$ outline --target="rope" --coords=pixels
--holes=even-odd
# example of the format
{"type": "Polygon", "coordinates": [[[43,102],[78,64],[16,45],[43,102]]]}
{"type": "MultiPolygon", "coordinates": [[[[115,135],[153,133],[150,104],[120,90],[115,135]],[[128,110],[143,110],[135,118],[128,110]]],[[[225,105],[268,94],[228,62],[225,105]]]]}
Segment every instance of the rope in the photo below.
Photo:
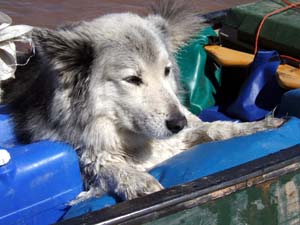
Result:
{"type": "MultiPolygon", "coordinates": [[[[297,3],[292,3],[286,0],[283,0],[281,1],[288,5],[295,4],[299,4],[297,3]]],[[[295,6],[295,8],[300,8],[300,6],[295,6]]]]}

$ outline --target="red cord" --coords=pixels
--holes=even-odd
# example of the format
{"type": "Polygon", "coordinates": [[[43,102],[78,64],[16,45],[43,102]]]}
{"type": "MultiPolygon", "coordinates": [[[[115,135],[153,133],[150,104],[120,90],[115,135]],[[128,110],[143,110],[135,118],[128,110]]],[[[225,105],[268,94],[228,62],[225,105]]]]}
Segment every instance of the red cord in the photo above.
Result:
{"type": "MultiPolygon", "coordinates": [[[[284,7],[273,11],[265,15],[259,25],[256,35],[255,39],[255,43],[254,54],[256,54],[258,50],[258,46],[259,38],[261,31],[263,27],[263,26],[268,18],[274,15],[282,12],[292,8],[300,8],[300,2],[296,3],[292,3],[286,0],[283,0],[281,1],[288,5],[284,7]]],[[[282,58],[291,59],[289,60],[295,61],[298,63],[300,63],[300,59],[293,58],[293,57],[283,55],[282,58]]]]}
{"type": "MultiPolygon", "coordinates": [[[[279,56],[283,59],[287,59],[293,61],[297,62],[295,63],[300,63],[300,59],[295,58],[287,55],[281,55],[279,56]]],[[[300,65],[299,66],[300,68],[300,65]]]]}
{"type": "MultiPolygon", "coordinates": [[[[288,5],[294,4],[298,4],[296,3],[292,3],[286,0],[283,0],[281,1],[288,5]]],[[[300,8],[300,6],[295,6],[295,8],[300,8]]]]}

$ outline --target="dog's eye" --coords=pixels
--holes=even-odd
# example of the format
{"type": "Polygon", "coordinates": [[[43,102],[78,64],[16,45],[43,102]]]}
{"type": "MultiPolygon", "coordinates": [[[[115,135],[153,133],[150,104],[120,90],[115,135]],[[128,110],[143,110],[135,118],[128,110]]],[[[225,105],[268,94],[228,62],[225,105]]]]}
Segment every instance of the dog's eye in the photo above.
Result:
{"type": "Polygon", "coordinates": [[[169,75],[171,71],[171,67],[170,66],[166,66],[168,67],[165,67],[165,69],[164,73],[166,77],[169,76],[169,75]]]}
{"type": "Polygon", "coordinates": [[[141,78],[137,76],[130,76],[124,79],[126,82],[127,82],[138,86],[142,84],[143,82],[141,78]]]}

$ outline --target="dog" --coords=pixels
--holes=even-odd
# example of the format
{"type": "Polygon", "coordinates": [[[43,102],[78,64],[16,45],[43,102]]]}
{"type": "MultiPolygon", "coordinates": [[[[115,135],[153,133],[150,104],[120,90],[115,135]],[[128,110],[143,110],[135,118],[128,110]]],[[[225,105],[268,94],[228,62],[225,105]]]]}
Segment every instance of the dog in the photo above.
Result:
{"type": "Polygon", "coordinates": [[[201,18],[186,8],[182,2],[166,0],[158,2],[152,13],[144,17],[130,13],[109,14],[90,21],[84,21],[63,26],[55,30],[36,28],[30,33],[35,47],[35,54],[26,66],[18,67],[14,78],[1,83],[3,91],[3,101],[10,106],[12,116],[15,126],[15,132],[19,142],[28,143],[46,139],[67,142],[77,150],[80,160],[86,191],[81,193],[73,204],[93,196],[98,196],[105,192],[117,196],[123,200],[131,199],[164,189],[162,185],[146,171],[163,161],[200,143],[227,139],[232,137],[251,134],[255,132],[280,126],[284,121],[283,119],[267,118],[261,121],[249,123],[239,123],[218,121],[210,123],[204,122],[188,111],[180,102],[181,87],[179,81],[179,69],[174,56],[181,47],[197,34],[203,25],[201,18]]]}

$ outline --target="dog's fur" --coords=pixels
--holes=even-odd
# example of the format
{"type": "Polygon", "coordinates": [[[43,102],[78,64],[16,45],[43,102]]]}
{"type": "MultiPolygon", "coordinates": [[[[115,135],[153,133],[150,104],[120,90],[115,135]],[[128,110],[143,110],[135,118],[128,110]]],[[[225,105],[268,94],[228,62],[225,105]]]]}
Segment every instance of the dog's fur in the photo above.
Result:
{"type": "Polygon", "coordinates": [[[180,104],[178,96],[180,88],[178,83],[179,69],[173,56],[179,48],[198,32],[202,25],[198,17],[184,8],[183,4],[169,0],[159,2],[153,14],[143,17],[130,13],[106,15],[94,20],[65,26],[54,30],[36,28],[32,33],[32,38],[35,45],[36,54],[25,67],[19,67],[16,73],[16,79],[1,83],[4,90],[3,101],[10,104],[15,125],[15,131],[19,140],[25,143],[46,139],[68,142],[77,149],[80,159],[87,192],[79,196],[79,200],[106,192],[116,195],[123,199],[130,199],[163,189],[158,181],[148,174],[147,170],[170,157],[199,143],[230,138],[235,136],[244,135],[279,126],[283,120],[271,118],[259,122],[249,123],[219,122],[207,123],[201,121],[180,104]]]}

